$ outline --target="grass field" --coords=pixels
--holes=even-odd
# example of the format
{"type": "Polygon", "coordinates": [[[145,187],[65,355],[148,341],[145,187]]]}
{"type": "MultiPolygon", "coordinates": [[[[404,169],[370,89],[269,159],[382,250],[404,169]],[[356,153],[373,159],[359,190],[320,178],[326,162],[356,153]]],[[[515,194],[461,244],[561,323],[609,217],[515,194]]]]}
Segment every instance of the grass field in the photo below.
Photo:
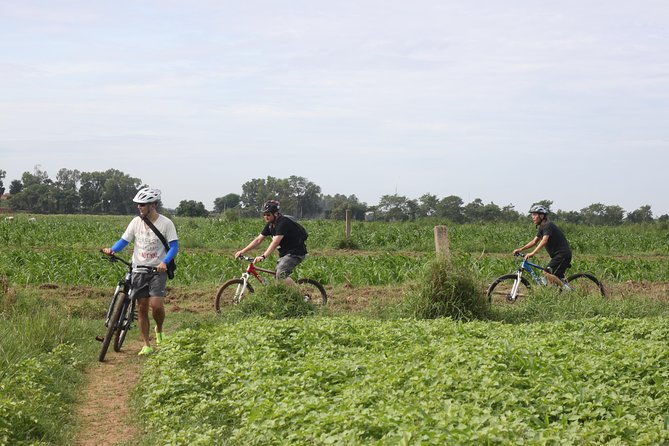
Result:
{"type": "MultiPolygon", "coordinates": [[[[151,408],[140,407],[139,413],[154,435],[145,439],[146,444],[220,444],[280,444],[388,444],[498,443],[551,444],[562,438],[568,444],[666,444],[669,415],[667,360],[669,281],[669,231],[661,225],[606,227],[565,226],[576,257],[572,270],[588,270],[604,280],[611,298],[574,300],[543,290],[521,304],[507,307],[476,321],[408,319],[399,309],[434,257],[433,226],[448,224],[454,269],[466,271],[482,290],[496,277],[514,270],[511,251],[534,236],[532,224],[456,225],[435,221],[397,223],[355,222],[352,235],[358,250],[336,249],[344,238],[344,222],[308,221],[310,257],[298,268],[301,275],[315,278],[326,284],[331,303],[323,315],[276,320],[263,313],[240,318],[213,315],[212,298],[219,283],[242,273],[243,264],[231,256],[261,230],[261,220],[175,219],[180,238],[177,278],[169,283],[168,323],[174,332],[170,342],[149,363],[165,373],[144,375],[137,399],[151,402],[151,408]]],[[[71,443],[72,405],[76,403],[80,379],[99,346],[90,340],[99,332],[110,292],[123,270],[103,260],[98,250],[117,241],[131,217],[79,216],[18,216],[12,221],[0,221],[0,352],[0,444],[71,443]]]]}

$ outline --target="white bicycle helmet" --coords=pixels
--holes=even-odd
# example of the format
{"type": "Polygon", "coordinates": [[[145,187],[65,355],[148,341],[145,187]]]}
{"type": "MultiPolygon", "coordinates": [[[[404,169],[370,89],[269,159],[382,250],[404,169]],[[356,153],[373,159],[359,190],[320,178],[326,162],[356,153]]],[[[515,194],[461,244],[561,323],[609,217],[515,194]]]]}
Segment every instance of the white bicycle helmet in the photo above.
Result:
{"type": "Polygon", "coordinates": [[[542,205],[540,205],[536,204],[531,207],[528,213],[533,214],[531,213],[535,213],[547,215],[550,212],[542,205]]]}
{"type": "Polygon", "coordinates": [[[154,203],[160,200],[161,196],[161,191],[158,189],[148,188],[144,188],[139,190],[133,199],[133,202],[139,204],[154,203]]]}

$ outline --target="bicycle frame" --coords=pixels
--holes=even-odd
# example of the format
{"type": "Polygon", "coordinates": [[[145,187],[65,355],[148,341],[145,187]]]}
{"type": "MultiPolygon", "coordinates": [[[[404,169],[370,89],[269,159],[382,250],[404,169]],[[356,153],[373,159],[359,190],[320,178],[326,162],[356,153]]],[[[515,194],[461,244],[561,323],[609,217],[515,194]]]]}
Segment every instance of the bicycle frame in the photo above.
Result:
{"type": "MultiPolygon", "coordinates": [[[[521,282],[521,278],[524,271],[528,272],[536,283],[541,286],[545,286],[549,283],[547,279],[538,275],[535,271],[535,268],[545,272],[548,272],[547,268],[529,261],[525,258],[525,254],[519,253],[515,255],[523,258],[518,269],[517,278],[513,286],[509,297],[512,301],[516,299],[521,282]]],[[[569,285],[566,280],[560,279],[565,290],[573,290],[569,285]]]]}
{"type": "Polygon", "coordinates": [[[233,297],[234,303],[238,303],[241,301],[241,297],[246,290],[251,276],[255,277],[260,282],[265,286],[269,281],[264,277],[260,275],[260,272],[266,273],[275,276],[275,271],[273,270],[257,267],[254,262],[254,258],[244,256],[240,256],[238,259],[250,262],[245,271],[241,276],[243,283],[238,286],[233,297]]]}

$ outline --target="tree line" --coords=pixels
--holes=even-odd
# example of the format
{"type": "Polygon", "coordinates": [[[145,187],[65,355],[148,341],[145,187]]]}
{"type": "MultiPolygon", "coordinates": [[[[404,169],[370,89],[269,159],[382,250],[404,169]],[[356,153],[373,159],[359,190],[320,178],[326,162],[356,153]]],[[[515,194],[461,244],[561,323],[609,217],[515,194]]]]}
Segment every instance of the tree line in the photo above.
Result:
{"type": "MultiPolygon", "coordinates": [[[[172,212],[178,216],[207,216],[213,213],[233,217],[256,217],[263,203],[270,199],[279,199],[283,213],[305,218],[343,219],[348,209],[356,220],[372,219],[391,221],[401,221],[427,217],[446,219],[458,223],[493,221],[508,222],[527,219],[527,212],[515,210],[513,205],[500,206],[491,202],[486,204],[478,198],[468,204],[456,195],[440,198],[432,194],[425,194],[416,200],[396,194],[382,196],[375,206],[359,201],[355,195],[324,195],[319,186],[303,177],[293,176],[281,179],[269,176],[264,179],[253,179],[243,184],[241,194],[229,193],[215,199],[213,211],[208,211],[202,202],[194,200],[182,200],[172,212]]],[[[6,172],[0,169],[0,197],[8,191],[7,199],[0,202],[0,208],[8,206],[10,210],[34,213],[83,214],[134,214],[137,208],[131,201],[138,189],[146,186],[141,179],[132,177],[116,169],[110,169],[103,172],[83,172],[63,168],[59,170],[54,181],[37,165],[32,172],[24,172],[20,179],[12,180],[7,191],[4,185],[6,172]]],[[[627,213],[621,206],[595,203],[578,211],[551,210],[552,200],[543,200],[534,204],[542,204],[551,211],[552,219],[571,223],[595,225],[618,225],[626,223],[646,223],[669,220],[669,214],[654,218],[650,204],[627,213]]]]}

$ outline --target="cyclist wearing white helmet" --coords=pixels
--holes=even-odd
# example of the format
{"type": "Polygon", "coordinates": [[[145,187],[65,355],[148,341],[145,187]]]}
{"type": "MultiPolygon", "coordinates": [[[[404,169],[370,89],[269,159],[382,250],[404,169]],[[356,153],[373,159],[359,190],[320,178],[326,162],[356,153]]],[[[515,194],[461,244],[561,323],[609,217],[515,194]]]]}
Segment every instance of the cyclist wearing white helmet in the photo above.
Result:
{"type": "Polygon", "coordinates": [[[307,236],[303,227],[292,217],[281,214],[279,200],[270,200],[263,205],[262,212],[266,224],[260,234],[255,238],[244,248],[235,253],[235,258],[240,256],[260,245],[266,237],[271,236],[272,241],[262,255],[255,257],[254,263],[265,260],[277,248],[280,256],[276,266],[276,277],[283,279],[290,283],[294,282],[289,276],[297,265],[303,261],[307,253],[305,241],[307,236]]]}
{"type": "Polygon", "coordinates": [[[119,240],[110,248],[104,248],[103,252],[110,254],[117,253],[126,247],[129,243],[134,241],[132,264],[136,266],[145,266],[154,267],[159,274],[147,274],[145,269],[135,269],[132,276],[132,281],[138,300],[138,323],[144,345],[139,354],[144,355],[151,354],[153,350],[150,344],[148,311],[150,307],[155,324],[156,343],[160,344],[164,338],[162,327],[165,317],[165,312],[163,300],[166,294],[167,269],[170,261],[174,259],[178,252],[178,236],[173,222],[168,218],[158,213],[157,209],[161,196],[160,190],[151,188],[142,188],[134,197],[133,202],[137,204],[139,215],[132,220],[119,240]],[[169,246],[168,250],[151,225],[162,235],[169,246]]]}
{"type": "Polygon", "coordinates": [[[571,266],[572,254],[569,243],[561,230],[553,222],[548,219],[548,209],[541,204],[535,204],[529,209],[533,222],[537,228],[537,234],[532,240],[522,247],[514,250],[513,255],[532,247],[536,247],[532,251],[525,255],[525,259],[528,259],[535,255],[544,246],[551,259],[547,267],[552,273],[543,272],[552,283],[561,284],[560,279],[564,279],[565,271],[571,266]]]}

